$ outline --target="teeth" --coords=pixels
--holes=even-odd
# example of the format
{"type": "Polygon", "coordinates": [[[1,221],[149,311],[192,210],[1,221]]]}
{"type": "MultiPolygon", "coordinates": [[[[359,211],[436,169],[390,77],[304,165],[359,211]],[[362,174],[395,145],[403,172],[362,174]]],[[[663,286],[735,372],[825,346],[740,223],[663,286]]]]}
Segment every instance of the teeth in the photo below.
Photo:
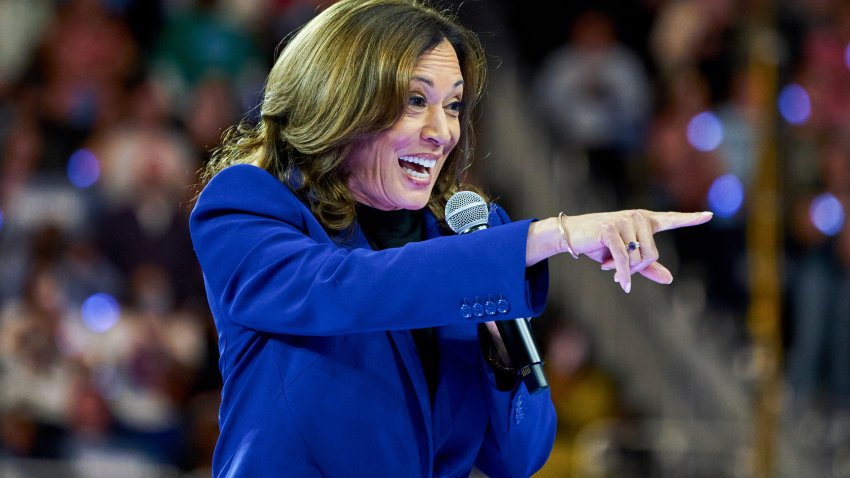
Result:
{"type": "Polygon", "coordinates": [[[415,178],[420,179],[427,179],[429,178],[429,174],[425,173],[421,173],[412,169],[408,168],[402,168],[407,174],[415,178]]]}
{"type": "Polygon", "coordinates": [[[400,159],[404,161],[413,163],[418,164],[427,168],[432,168],[436,163],[436,159],[429,159],[412,156],[402,156],[400,159]]]}

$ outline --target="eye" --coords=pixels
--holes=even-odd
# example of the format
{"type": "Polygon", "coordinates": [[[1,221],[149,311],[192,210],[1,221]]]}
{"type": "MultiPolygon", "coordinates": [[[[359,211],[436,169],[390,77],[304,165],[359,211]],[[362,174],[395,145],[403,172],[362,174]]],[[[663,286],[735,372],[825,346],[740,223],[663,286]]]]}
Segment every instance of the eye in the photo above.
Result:
{"type": "Polygon", "coordinates": [[[426,107],[427,103],[426,99],[423,95],[416,93],[412,93],[408,99],[408,106],[416,109],[420,109],[426,107]]]}
{"type": "Polygon", "coordinates": [[[463,109],[464,105],[463,101],[457,100],[453,101],[447,105],[446,109],[455,116],[459,116],[463,109]]]}

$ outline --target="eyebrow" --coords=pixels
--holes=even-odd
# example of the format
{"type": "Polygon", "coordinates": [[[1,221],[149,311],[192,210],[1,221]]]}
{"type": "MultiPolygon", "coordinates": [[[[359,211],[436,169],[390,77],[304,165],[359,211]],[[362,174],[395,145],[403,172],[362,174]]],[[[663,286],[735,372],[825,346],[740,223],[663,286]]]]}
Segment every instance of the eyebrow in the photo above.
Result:
{"type": "MultiPolygon", "coordinates": [[[[413,80],[420,81],[426,84],[431,87],[434,87],[434,84],[432,80],[428,78],[421,76],[415,76],[414,75],[413,80]]],[[[464,83],[464,79],[460,79],[452,85],[452,88],[458,87],[464,83]]]]}

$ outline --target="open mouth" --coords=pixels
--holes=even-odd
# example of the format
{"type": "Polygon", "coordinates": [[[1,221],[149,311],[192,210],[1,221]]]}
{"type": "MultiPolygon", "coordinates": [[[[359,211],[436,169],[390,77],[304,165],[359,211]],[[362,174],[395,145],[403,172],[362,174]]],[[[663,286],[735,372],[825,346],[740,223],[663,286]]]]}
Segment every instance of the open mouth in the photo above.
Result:
{"type": "Polygon", "coordinates": [[[436,165],[436,160],[426,158],[411,156],[403,156],[399,158],[399,164],[400,166],[406,174],[415,179],[422,180],[428,180],[430,177],[430,171],[436,165]]]}

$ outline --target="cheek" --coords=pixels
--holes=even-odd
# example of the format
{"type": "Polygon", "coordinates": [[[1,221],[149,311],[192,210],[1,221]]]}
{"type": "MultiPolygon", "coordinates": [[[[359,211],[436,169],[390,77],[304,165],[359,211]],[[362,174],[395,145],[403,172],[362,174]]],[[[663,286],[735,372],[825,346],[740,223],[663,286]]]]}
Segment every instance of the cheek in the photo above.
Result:
{"type": "Polygon", "coordinates": [[[447,149],[447,153],[452,151],[459,144],[461,135],[461,130],[459,125],[457,125],[451,129],[451,143],[447,149]]]}
{"type": "Polygon", "coordinates": [[[364,142],[358,146],[349,161],[349,168],[352,176],[367,177],[373,175],[382,169],[383,164],[383,160],[379,141],[364,142]]]}
{"type": "Polygon", "coordinates": [[[452,140],[455,146],[459,142],[461,135],[462,130],[461,121],[459,117],[454,119],[450,124],[450,129],[452,140]]]}

